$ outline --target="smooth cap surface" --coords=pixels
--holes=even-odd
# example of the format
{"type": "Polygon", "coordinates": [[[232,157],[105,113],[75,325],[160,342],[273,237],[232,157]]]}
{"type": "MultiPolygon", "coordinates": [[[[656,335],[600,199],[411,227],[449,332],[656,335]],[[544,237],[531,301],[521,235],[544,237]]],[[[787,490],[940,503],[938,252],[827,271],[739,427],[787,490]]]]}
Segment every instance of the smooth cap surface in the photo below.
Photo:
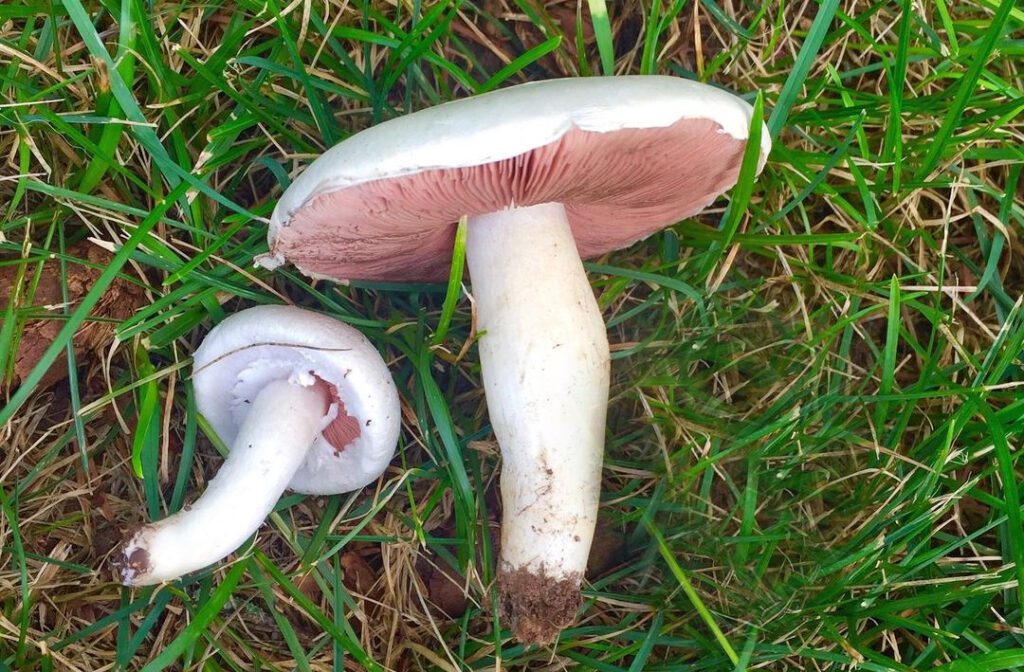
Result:
{"type": "MultiPolygon", "coordinates": [[[[701,211],[736,182],[753,110],[743,99],[711,86],[663,75],[561,79],[529,83],[441,105],[379,124],[336,145],[307,168],[283,195],[273,213],[269,235],[271,253],[262,262],[269,267],[289,261],[308,275],[343,280],[441,280],[447,273],[456,221],[463,215],[481,215],[511,207],[557,202],[565,205],[581,256],[590,257],[629,245],[672,223],[701,211]]],[[[761,166],[771,147],[766,128],[762,134],[761,166]]]]}
{"type": "Polygon", "coordinates": [[[287,379],[304,384],[313,384],[316,378],[328,385],[334,398],[321,431],[289,487],[304,494],[333,494],[359,489],[376,479],[386,468],[394,454],[400,429],[400,402],[390,371],[376,349],[359,331],[330,317],[291,306],[259,306],[234,314],[212,329],[195,353],[193,381],[198,408],[224,442],[230,447],[256,393],[271,380],[287,379]]]}

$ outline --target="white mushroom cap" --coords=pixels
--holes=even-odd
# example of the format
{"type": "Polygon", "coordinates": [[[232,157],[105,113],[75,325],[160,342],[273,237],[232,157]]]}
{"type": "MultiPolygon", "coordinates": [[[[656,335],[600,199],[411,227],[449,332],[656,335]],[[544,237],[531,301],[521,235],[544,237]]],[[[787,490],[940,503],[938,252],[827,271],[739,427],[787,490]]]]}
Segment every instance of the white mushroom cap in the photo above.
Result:
{"type": "MultiPolygon", "coordinates": [[[[455,223],[461,215],[477,216],[509,208],[556,202],[564,203],[581,257],[587,258],[624,247],[668,225],[699,212],[735,183],[752,116],[752,107],[741,98],[712,86],[665,75],[560,79],[525,84],[439,105],[388,121],[354,135],[324,153],[300,175],[279,200],[268,233],[271,252],[260,261],[269,268],[288,261],[308,275],[338,279],[441,280],[446,276],[455,223]]],[[[767,129],[761,134],[761,166],[771,149],[767,129]]]]}
{"type": "Polygon", "coordinates": [[[376,349],[358,330],[326,316],[289,306],[260,306],[229,316],[209,333],[194,355],[194,385],[198,409],[205,416],[224,443],[231,446],[255,395],[271,381],[280,379],[303,380],[313,375],[332,386],[335,399],[324,421],[324,430],[318,436],[288,487],[303,494],[334,494],[358,489],[373,481],[384,471],[394,454],[400,428],[400,401],[392,377],[376,349]],[[329,439],[331,424],[348,434],[357,426],[359,435],[346,445],[334,446],[329,439]]]}
{"type": "MultiPolygon", "coordinates": [[[[714,119],[723,133],[740,140],[747,139],[753,109],[736,95],[708,85],[668,75],[554,79],[532,82],[445,103],[387,121],[364,130],[325,152],[296,179],[279,201],[272,215],[271,236],[306,202],[319,194],[375,180],[398,177],[430,169],[476,166],[509,158],[552,143],[573,128],[601,134],[621,130],[667,127],[682,119],[714,119]]],[[[762,154],[766,158],[772,145],[768,132],[762,133],[762,154]]]]}
{"type": "Polygon", "coordinates": [[[174,579],[215,563],[240,547],[259,528],[287,487],[308,494],[333,494],[356,489],[379,477],[394,453],[400,427],[400,407],[397,391],[381,355],[356,329],[325,316],[291,306],[262,306],[234,314],[213,329],[195,353],[193,381],[198,407],[231,451],[198,499],[174,514],[136,529],[128,538],[113,562],[125,585],[150,585],[174,579]]]}

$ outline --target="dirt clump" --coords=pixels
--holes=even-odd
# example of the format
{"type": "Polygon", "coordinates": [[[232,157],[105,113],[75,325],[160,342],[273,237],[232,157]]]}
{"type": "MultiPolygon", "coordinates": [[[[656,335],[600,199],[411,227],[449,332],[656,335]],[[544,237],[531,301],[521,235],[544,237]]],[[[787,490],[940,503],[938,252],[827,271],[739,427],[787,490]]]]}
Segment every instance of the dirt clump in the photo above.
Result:
{"type": "MultiPolygon", "coordinates": [[[[32,285],[37,269],[33,264],[18,277],[19,266],[0,266],[0,310],[6,310],[9,301],[14,298],[17,310],[27,313],[23,327],[14,331],[19,334],[14,355],[12,384],[15,388],[28,376],[54,341],[64,324],[62,306],[65,302],[61,284],[60,262],[56,257],[45,260],[33,292],[32,285]]],[[[88,318],[73,337],[76,362],[101,354],[113,339],[117,323],[129,317],[147,301],[142,287],[118,276],[108,287],[88,318]]],[[[82,241],[67,248],[66,278],[68,311],[73,310],[95,283],[112,258],[111,254],[93,243],[82,241]]],[[[65,379],[68,374],[66,353],[62,352],[40,381],[37,389],[45,389],[65,379]]]]}
{"type": "Polygon", "coordinates": [[[428,600],[446,616],[450,618],[458,618],[464,614],[468,605],[466,592],[464,587],[465,580],[458,571],[454,569],[438,557],[433,555],[429,557],[421,557],[416,560],[416,569],[427,590],[428,600]]]}
{"type": "Polygon", "coordinates": [[[582,601],[580,590],[580,576],[558,579],[547,576],[542,566],[540,573],[536,573],[524,567],[512,569],[503,569],[499,578],[501,611],[502,620],[511,625],[517,640],[523,643],[547,644],[555,640],[562,629],[572,622],[582,601]]]}

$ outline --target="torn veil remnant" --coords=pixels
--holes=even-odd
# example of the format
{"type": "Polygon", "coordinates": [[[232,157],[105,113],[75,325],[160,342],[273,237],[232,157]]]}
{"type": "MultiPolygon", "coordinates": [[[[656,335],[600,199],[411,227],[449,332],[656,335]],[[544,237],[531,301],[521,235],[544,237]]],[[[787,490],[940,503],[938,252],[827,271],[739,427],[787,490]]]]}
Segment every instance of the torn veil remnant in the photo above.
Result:
{"type": "MultiPolygon", "coordinates": [[[[604,323],[581,261],[630,244],[706,207],[737,181],[753,111],[745,101],[713,87],[671,77],[643,76],[554,80],[523,85],[435,107],[386,122],[355,135],[325,153],[303,172],[283,195],[272,216],[266,266],[289,262],[308,275],[343,280],[440,281],[448,272],[456,221],[469,216],[466,254],[477,311],[481,367],[491,422],[502,451],[503,520],[500,565],[502,612],[522,642],[547,642],[573,620],[598,509],[610,359],[604,323]]],[[[758,168],[762,167],[771,145],[764,131],[758,168]]]]}
{"type": "Polygon", "coordinates": [[[171,580],[221,560],[237,548],[260,526],[287,487],[304,494],[334,494],[362,488],[384,472],[394,453],[400,428],[399,397],[388,369],[374,346],[357,330],[327,316],[288,306],[259,306],[230,316],[211,331],[195,353],[193,381],[197,407],[231,452],[200,498],[171,517],[145,526],[130,536],[118,554],[117,569],[126,585],[147,585],[171,580]]]}

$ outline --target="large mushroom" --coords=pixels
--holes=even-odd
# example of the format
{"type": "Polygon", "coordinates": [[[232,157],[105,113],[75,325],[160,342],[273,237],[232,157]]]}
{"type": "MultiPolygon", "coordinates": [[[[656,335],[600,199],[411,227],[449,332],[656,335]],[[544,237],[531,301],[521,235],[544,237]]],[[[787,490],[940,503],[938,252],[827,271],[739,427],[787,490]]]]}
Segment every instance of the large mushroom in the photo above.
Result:
{"type": "Polygon", "coordinates": [[[399,395],[386,365],[376,349],[358,330],[327,316],[290,306],[258,306],[232,315],[212,329],[195,353],[193,378],[197,407],[231,451],[203,494],[191,505],[163,520],[141,527],[123,546],[116,562],[125,585],[148,585],[168,581],[221,560],[237,548],[259,528],[286,488],[305,494],[335,494],[362,488],[384,472],[394,453],[400,429],[399,395]]]}
{"type": "MultiPolygon", "coordinates": [[[[501,449],[503,518],[499,573],[502,613],[522,642],[548,642],[574,618],[598,509],[609,380],[609,348],[602,316],[580,260],[628,245],[705,208],[736,182],[753,112],[745,101],[717,88],[668,76],[552,80],[527,84],[427,109],[360,132],[326,152],[304,171],[282,197],[272,216],[266,267],[289,262],[307,275],[338,280],[437,281],[446,277],[456,221],[469,216],[466,254],[477,311],[481,366],[490,419],[501,449]]],[[[759,169],[771,147],[765,131],[759,169]]]]}

